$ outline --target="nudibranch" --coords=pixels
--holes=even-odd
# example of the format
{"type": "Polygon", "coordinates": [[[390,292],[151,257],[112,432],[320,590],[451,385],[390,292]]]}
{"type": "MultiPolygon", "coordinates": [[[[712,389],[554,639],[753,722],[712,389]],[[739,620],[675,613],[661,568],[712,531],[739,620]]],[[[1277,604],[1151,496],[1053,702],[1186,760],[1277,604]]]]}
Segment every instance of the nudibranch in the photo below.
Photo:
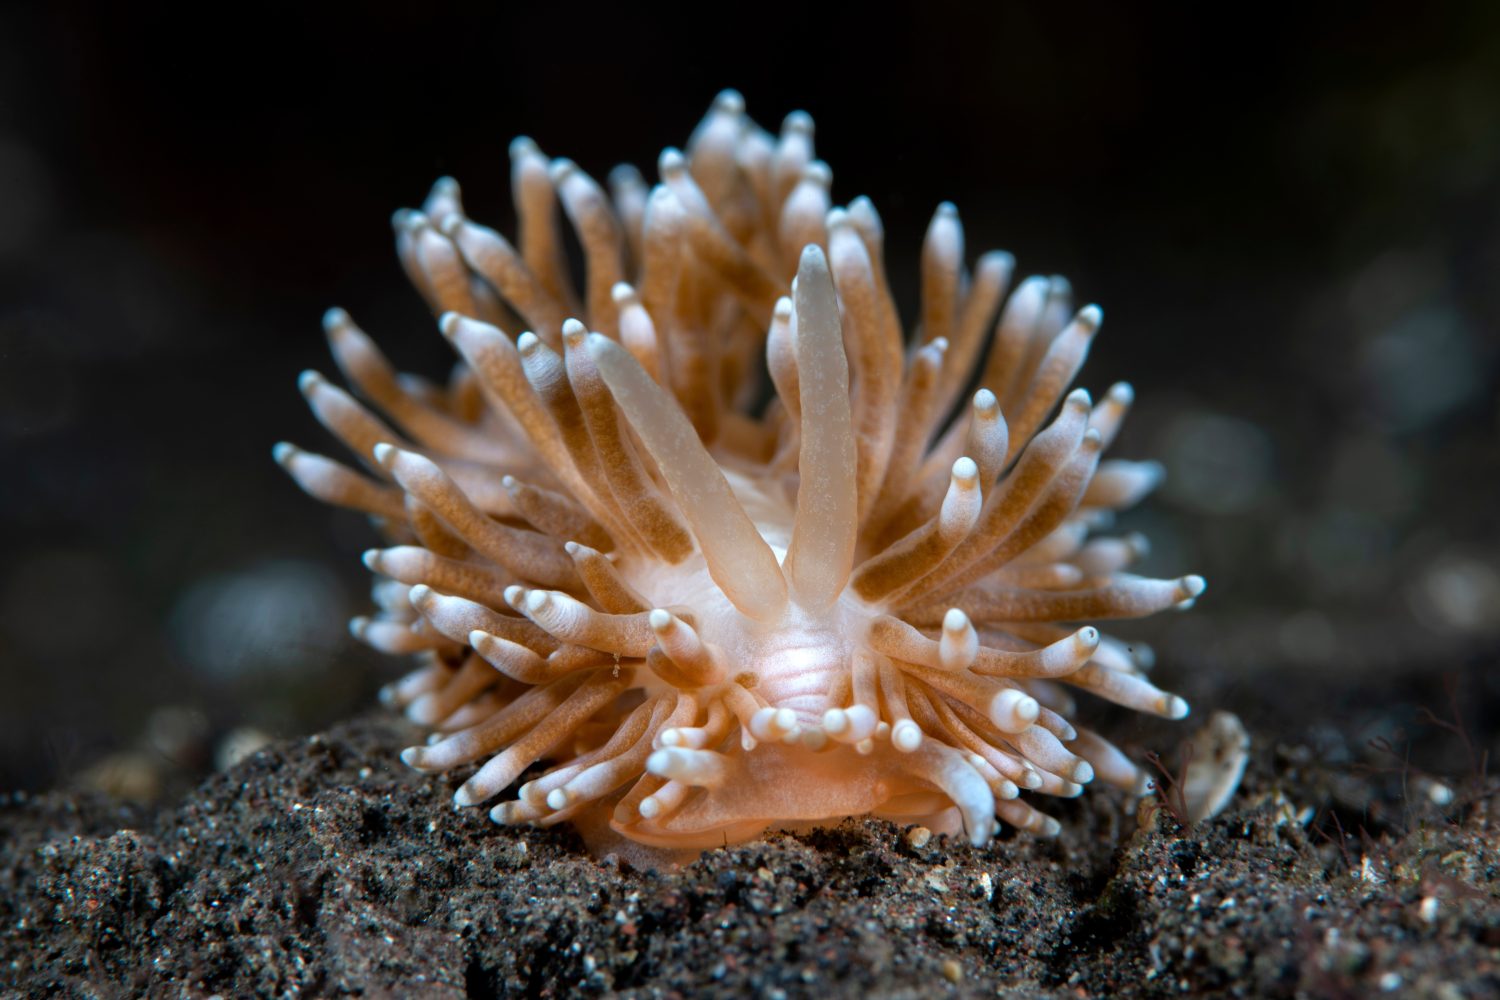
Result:
{"type": "Polygon", "coordinates": [[[738,93],[721,93],[683,151],[663,151],[654,188],[629,166],[615,169],[604,188],[572,161],[548,158],[526,137],[511,144],[515,242],[467,217],[455,181],[440,179],[421,208],[394,216],[399,259],[461,360],[445,385],[398,372],[343,310],[324,320],[334,358],[358,398],[311,371],[299,383],[318,420],[358,458],[363,470],[281,443],[275,458],[314,498],[369,514],[389,545],[366,553],[379,612],[350,624],[359,640],[420,664],[385,694],[433,736],[401,757],[420,772],[467,774],[453,798],[461,807],[489,802],[530,774],[490,815],[499,824],[575,823],[596,851],[627,841],[676,856],[786,828],[873,814],[987,842],[1002,822],[1045,836],[1059,831],[1034,796],[1075,796],[1093,779],[1139,792],[1143,770],[1100,734],[1073,724],[1077,691],[1172,720],[1189,708],[1148,680],[1149,655],[1090,624],[1190,605],[1205,587],[1199,576],[1154,580],[1127,573],[1145,539],[1105,535],[1114,511],[1136,503],[1161,477],[1157,464],[1104,458],[1133,399],[1129,385],[1115,384],[1097,402],[1073,383],[1103,316],[1092,304],[1073,312],[1067,280],[1032,276],[1011,287],[1013,257],[992,251],[968,266],[956,208],[939,205],[920,249],[920,312],[907,339],[884,272],[882,222],[867,198],[831,205],[832,170],[814,157],[812,119],[796,111],[774,136],[751,122],[738,93]],[[560,215],[571,225],[578,280],[560,215]]]}

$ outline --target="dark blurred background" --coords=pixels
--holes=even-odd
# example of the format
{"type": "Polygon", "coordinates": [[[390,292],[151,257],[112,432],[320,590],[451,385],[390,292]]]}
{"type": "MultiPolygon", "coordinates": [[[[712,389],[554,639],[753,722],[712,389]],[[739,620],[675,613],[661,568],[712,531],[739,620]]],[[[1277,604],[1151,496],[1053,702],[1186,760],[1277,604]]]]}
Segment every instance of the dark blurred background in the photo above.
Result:
{"type": "Polygon", "coordinates": [[[915,251],[931,210],[944,198],[960,205],[972,254],[996,246],[1015,252],[1021,273],[1065,273],[1108,317],[1081,383],[1096,391],[1127,377],[1141,400],[1116,454],[1164,460],[1169,483],[1132,521],[1153,537],[1152,572],[1202,571],[1211,587],[1197,610],[1135,630],[1156,642],[1166,683],[1263,726],[1296,704],[1339,721],[1357,705],[1442,703],[1441,678],[1457,677],[1474,720],[1500,704],[1494,657],[1500,632],[1500,414],[1495,403],[1500,291],[1500,5],[1368,5],[1209,25],[1169,5],[914,5],[905,13],[874,15],[871,7],[702,10],[695,19],[617,6],[606,16],[569,5],[520,14],[501,5],[416,3],[353,15],[312,4],[200,13],[60,2],[0,9],[0,456],[0,790],[80,782],[150,798],[264,738],[308,732],[364,707],[398,666],[353,646],[343,623],[365,605],[367,525],[304,498],[269,458],[277,439],[332,451],[294,388],[300,369],[331,370],[318,320],[330,304],[344,305],[404,368],[440,376],[452,358],[392,255],[391,210],[418,202],[437,175],[456,175],[474,217],[509,228],[507,142],[521,132],[600,177],[621,160],[651,172],[661,146],[682,143],[719,88],[737,86],[763,126],[801,107],[818,120],[818,153],[834,167],[836,202],[869,193],[886,217],[893,272],[910,311],[915,251]]]}

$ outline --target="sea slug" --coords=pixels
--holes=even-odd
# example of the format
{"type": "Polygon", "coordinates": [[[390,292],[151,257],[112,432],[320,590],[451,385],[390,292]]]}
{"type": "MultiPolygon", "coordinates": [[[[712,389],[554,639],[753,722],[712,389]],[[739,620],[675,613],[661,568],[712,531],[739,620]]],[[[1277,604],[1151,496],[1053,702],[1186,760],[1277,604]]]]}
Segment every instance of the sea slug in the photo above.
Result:
{"type": "Polygon", "coordinates": [[[357,456],[363,471],[282,443],[275,458],[315,498],[368,513],[390,546],[366,552],[379,613],[351,624],[360,640],[421,665],[387,689],[388,700],[435,735],[401,756],[421,772],[468,774],[454,796],[460,806],[490,802],[530,770],[530,779],[490,813],[501,824],[574,822],[597,851],[629,842],[679,856],[780,828],[870,813],[988,842],[1001,822],[1047,836],[1059,825],[1035,807],[1036,795],[1075,796],[1094,778],[1139,792],[1143,771],[1101,735],[1070,723],[1078,691],[1167,719],[1184,717],[1188,706],[1147,679],[1148,656],[1088,624],[1190,605],[1205,587],[1200,576],[1155,580],[1127,574],[1145,539],[1104,535],[1113,511],[1136,503],[1161,477],[1157,464],[1104,458],[1133,399],[1123,383],[1094,398],[1071,386],[1103,317],[1092,304],[1073,312],[1070,285],[1059,277],[1028,277],[1011,288],[1013,257],[992,251],[968,266],[955,207],[939,205],[920,251],[920,309],[907,339],[885,276],[882,221],[867,198],[831,205],[832,170],[814,157],[812,119],[793,112],[775,137],[751,122],[738,93],[723,93],[685,147],[662,153],[654,188],[627,166],[611,173],[608,192],[570,160],[548,160],[528,138],[512,144],[516,242],[466,216],[455,181],[440,179],[421,209],[395,215],[399,259],[461,359],[446,386],[397,372],[343,310],[324,319],[334,357],[359,399],[311,371],[299,383],[317,418],[357,456]],[[583,266],[575,284],[560,213],[570,223],[583,266]]]}

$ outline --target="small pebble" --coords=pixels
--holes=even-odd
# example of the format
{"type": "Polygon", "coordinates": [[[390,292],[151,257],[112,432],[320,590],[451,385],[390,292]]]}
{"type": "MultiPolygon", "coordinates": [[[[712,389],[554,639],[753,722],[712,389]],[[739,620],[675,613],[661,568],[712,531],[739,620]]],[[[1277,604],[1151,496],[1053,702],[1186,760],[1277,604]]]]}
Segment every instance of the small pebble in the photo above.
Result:
{"type": "Polygon", "coordinates": [[[1422,899],[1419,905],[1419,915],[1424,922],[1431,923],[1436,921],[1439,911],[1439,901],[1436,897],[1428,896],[1422,899]]]}
{"type": "Polygon", "coordinates": [[[217,769],[221,771],[227,770],[251,756],[272,742],[272,737],[267,733],[253,726],[240,726],[228,732],[219,743],[215,751],[215,764],[217,769]]]}

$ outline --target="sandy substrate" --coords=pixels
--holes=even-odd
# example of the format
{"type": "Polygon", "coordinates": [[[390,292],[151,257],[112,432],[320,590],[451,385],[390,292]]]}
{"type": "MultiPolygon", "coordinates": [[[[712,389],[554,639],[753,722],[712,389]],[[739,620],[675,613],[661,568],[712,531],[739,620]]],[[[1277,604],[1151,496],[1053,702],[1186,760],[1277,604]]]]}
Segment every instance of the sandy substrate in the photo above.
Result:
{"type": "Polygon", "coordinates": [[[1186,831],[1160,809],[1140,829],[1131,803],[1099,791],[1053,808],[1065,831],[1055,842],[1007,835],[985,849],[872,820],[710,852],[681,870],[657,872],[587,855],[572,831],[495,828],[480,810],[454,811],[447,784],[408,772],[394,756],[416,733],[394,719],[374,713],[312,738],[280,744],[207,781],[177,805],[151,813],[95,797],[59,793],[7,800],[0,815],[0,982],[16,995],[139,996],[453,996],[580,995],[679,996],[1046,996],[1500,996],[1500,851],[1490,797],[1464,793],[1440,810],[1420,777],[1326,767],[1308,748],[1259,736],[1243,789],[1226,813],[1186,831]],[[1364,835],[1337,836],[1355,801],[1364,835]]]}

